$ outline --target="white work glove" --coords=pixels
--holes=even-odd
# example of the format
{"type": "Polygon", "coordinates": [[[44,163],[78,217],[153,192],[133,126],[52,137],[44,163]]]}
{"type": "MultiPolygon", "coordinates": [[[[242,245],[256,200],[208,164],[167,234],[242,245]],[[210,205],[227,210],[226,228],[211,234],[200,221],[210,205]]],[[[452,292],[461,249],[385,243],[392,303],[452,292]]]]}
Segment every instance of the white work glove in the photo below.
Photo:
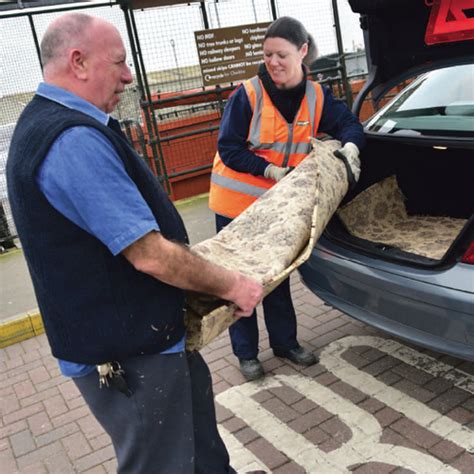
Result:
{"type": "Polygon", "coordinates": [[[334,155],[343,161],[346,167],[348,178],[350,188],[354,187],[359,179],[361,170],[361,165],[359,157],[359,149],[354,143],[348,142],[341,148],[335,151],[334,155]]]}
{"type": "Polygon", "coordinates": [[[274,180],[278,182],[279,181],[294,168],[292,167],[282,167],[276,166],[272,164],[269,164],[266,168],[264,172],[264,177],[267,178],[274,180]]]}

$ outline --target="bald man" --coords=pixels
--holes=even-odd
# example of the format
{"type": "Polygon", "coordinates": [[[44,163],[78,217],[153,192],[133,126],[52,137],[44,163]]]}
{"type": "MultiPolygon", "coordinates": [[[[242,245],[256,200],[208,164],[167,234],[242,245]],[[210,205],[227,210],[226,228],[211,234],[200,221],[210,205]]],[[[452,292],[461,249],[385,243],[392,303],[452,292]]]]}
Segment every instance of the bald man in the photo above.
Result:
{"type": "Polygon", "coordinates": [[[7,167],[10,202],[31,275],[49,342],[63,374],[73,379],[95,416],[112,438],[118,461],[118,473],[218,473],[235,472],[229,465],[228,453],[217,431],[210,373],[200,354],[185,352],[184,289],[213,294],[236,305],[236,315],[249,316],[262,297],[262,286],[241,274],[213,265],[192,254],[185,245],[188,241],[182,220],[156,179],[145,166],[109,115],[116,107],[125,88],[132,80],[123,43],[118,30],[106,21],[80,13],[70,13],[57,18],[47,30],[40,45],[45,78],[18,121],[11,144],[7,167]]]}

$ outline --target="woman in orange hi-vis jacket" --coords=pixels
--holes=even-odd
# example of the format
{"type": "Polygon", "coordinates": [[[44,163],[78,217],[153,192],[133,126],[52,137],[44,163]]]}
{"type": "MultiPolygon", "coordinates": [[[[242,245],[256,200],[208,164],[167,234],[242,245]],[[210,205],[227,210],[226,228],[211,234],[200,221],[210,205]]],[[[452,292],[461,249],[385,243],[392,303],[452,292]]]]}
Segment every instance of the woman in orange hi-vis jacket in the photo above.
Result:
{"type": "MultiPolygon", "coordinates": [[[[218,149],[212,170],[209,206],[216,214],[216,227],[218,232],[304,159],[310,150],[310,138],[320,132],[326,133],[341,141],[343,146],[338,152],[355,181],[360,175],[359,149],[364,145],[363,129],[358,120],[341,101],[334,99],[330,90],[308,79],[303,61],[315,56],[314,40],[298,20],[284,16],[271,24],[266,31],[263,45],[264,63],[260,67],[258,75],[244,82],[232,95],[226,105],[221,122],[218,143],[218,149]]],[[[286,358],[297,364],[308,366],[319,361],[311,352],[299,345],[296,335],[296,316],[290,293],[289,278],[263,300],[264,315],[270,343],[275,355],[286,358]]],[[[239,358],[241,371],[248,381],[262,377],[264,372],[258,357],[258,331],[256,313],[252,317],[239,319],[229,329],[234,354],[239,358]]]]}

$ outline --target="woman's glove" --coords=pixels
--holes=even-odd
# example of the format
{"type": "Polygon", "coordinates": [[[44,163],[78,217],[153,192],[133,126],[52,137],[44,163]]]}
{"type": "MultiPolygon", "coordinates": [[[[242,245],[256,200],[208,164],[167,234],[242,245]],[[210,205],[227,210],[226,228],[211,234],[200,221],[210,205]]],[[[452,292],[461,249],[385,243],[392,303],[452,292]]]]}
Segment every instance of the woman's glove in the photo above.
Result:
{"type": "Polygon", "coordinates": [[[341,148],[335,151],[334,155],[343,161],[346,167],[350,189],[352,189],[355,185],[359,179],[361,170],[361,165],[359,157],[359,149],[354,143],[348,142],[341,148]]]}
{"type": "Polygon", "coordinates": [[[274,180],[278,182],[279,181],[294,168],[292,167],[282,167],[276,166],[272,164],[269,164],[266,168],[264,172],[264,177],[267,178],[274,180]]]}

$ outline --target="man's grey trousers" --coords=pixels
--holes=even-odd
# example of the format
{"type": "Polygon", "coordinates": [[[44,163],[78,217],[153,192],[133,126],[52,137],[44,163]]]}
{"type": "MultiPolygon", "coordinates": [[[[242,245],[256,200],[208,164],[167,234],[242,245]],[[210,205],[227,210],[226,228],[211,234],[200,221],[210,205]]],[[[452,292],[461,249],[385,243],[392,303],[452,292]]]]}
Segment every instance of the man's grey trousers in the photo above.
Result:
{"type": "Polygon", "coordinates": [[[160,354],[140,356],[123,361],[119,361],[125,372],[125,377],[133,394],[129,399],[115,388],[99,387],[99,378],[96,371],[86,376],[73,379],[96,418],[112,439],[118,462],[118,472],[134,474],[220,474],[236,472],[229,466],[229,457],[225,446],[217,430],[211,376],[208,367],[198,352],[183,352],[174,354],[160,354]]]}

